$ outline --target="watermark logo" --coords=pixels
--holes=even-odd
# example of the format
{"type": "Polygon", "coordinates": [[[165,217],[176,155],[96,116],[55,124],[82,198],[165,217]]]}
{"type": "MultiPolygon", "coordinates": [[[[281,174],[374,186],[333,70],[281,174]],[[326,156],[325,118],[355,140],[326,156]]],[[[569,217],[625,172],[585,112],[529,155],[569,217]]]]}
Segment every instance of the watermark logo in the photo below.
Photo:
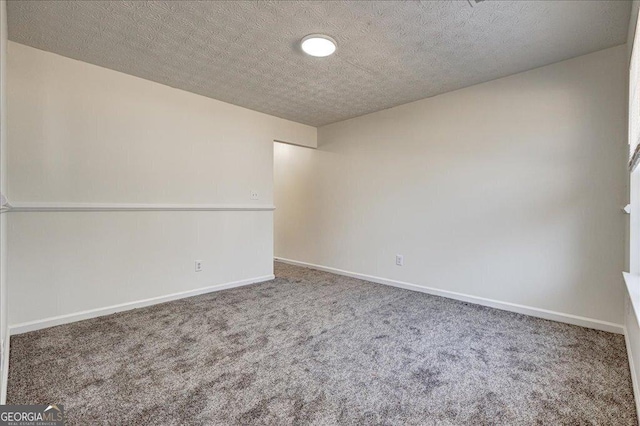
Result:
{"type": "Polygon", "coordinates": [[[58,405],[51,404],[49,405],[0,405],[0,426],[63,426],[65,422],[63,405],[58,405]]]}

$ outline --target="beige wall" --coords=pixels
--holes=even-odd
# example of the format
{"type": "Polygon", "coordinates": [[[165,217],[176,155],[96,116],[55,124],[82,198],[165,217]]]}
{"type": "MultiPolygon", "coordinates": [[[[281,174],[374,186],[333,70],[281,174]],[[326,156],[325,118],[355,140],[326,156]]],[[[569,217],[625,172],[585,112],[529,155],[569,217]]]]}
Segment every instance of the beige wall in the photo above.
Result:
{"type": "Polygon", "coordinates": [[[626,109],[626,46],[619,46],[534,70],[320,128],[318,132],[318,151],[278,144],[275,153],[275,256],[357,273],[615,324],[623,324],[623,298],[624,220],[621,208],[625,203],[626,109]],[[404,254],[405,266],[395,266],[395,254],[404,254]]]}
{"type": "Polygon", "coordinates": [[[272,187],[272,140],[304,137],[314,140],[316,129],[137,78],[14,43],[9,44],[9,104],[11,119],[9,134],[12,141],[9,152],[9,198],[13,203],[38,201],[149,203],[249,203],[249,191],[259,190],[261,200],[255,203],[272,203],[272,187]]]}
{"type": "MultiPolygon", "coordinates": [[[[273,139],[292,140],[315,144],[316,129],[168,87],[162,85],[14,43],[9,43],[8,80],[9,133],[8,162],[8,197],[13,206],[78,205],[85,206],[147,204],[168,204],[180,206],[216,205],[267,208],[273,204],[273,139]],[[259,200],[250,200],[252,190],[258,191],[259,200]]],[[[11,212],[9,230],[9,323],[13,326],[231,282],[269,277],[272,273],[273,241],[273,211],[153,211],[91,212],[11,212]],[[204,271],[195,273],[194,260],[203,260],[204,271]]]]}
{"type": "MultiPolygon", "coordinates": [[[[7,357],[5,357],[8,346],[4,344],[8,342],[7,321],[8,317],[7,282],[6,278],[7,264],[7,241],[6,237],[7,231],[7,219],[6,214],[0,213],[0,349],[1,357],[0,366],[0,404],[4,404],[6,396],[6,382],[8,371],[7,357]]],[[[6,156],[7,134],[6,81],[6,66],[8,35],[6,8],[6,0],[0,0],[0,193],[6,193],[6,156]]]]}

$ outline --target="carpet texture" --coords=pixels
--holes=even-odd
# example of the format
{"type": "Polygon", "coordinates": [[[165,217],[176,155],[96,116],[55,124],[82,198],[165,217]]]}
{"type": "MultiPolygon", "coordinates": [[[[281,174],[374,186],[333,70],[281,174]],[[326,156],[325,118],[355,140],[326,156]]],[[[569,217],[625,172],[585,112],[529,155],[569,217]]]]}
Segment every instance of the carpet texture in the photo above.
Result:
{"type": "Polygon", "coordinates": [[[408,425],[588,425],[637,425],[628,364],[623,336],[563,324],[283,264],[276,263],[276,280],[42,330],[12,337],[8,397],[10,404],[64,403],[68,424],[201,425],[397,424],[408,425]]]}

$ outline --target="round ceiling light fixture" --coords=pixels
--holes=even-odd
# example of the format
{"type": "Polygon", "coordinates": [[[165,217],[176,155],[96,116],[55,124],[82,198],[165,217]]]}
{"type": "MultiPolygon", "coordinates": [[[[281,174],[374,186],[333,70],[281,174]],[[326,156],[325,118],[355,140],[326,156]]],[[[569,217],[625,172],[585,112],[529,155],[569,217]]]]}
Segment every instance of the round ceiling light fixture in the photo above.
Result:
{"type": "Polygon", "coordinates": [[[336,49],[336,41],[332,38],[326,35],[320,34],[310,34],[303,38],[301,42],[301,48],[308,55],[316,57],[326,57],[334,53],[336,49]]]}

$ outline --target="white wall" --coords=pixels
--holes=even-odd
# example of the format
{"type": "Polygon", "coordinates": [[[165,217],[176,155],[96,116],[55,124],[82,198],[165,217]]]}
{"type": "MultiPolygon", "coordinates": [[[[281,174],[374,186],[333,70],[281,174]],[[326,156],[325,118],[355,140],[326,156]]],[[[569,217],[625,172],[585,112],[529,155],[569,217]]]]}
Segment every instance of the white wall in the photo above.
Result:
{"type": "Polygon", "coordinates": [[[317,150],[278,145],[275,152],[276,256],[333,268],[621,325],[623,321],[624,218],[621,209],[625,201],[626,158],[625,93],[626,46],[619,46],[563,62],[320,128],[317,150]],[[395,254],[404,254],[405,266],[395,266],[395,254]]]}
{"type": "MultiPolygon", "coordinates": [[[[633,310],[631,301],[627,292],[625,295],[625,325],[628,350],[635,395],[636,407],[640,413],[640,385],[639,381],[640,375],[640,326],[633,310]]],[[[640,270],[637,258],[632,261],[629,258],[630,252],[638,253],[638,247],[630,247],[630,243],[629,234],[632,229],[635,232],[640,232],[640,216],[635,213],[633,222],[627,221],[626,236],[626,260],[625,269],[634,274],[640,274],[640,270]]],[[[630,63],[631,55],[631,51],[635,34],[637,17],[640,6],[640,1],[633,1],[627,43],[627,64],[630,63]]],[[[635,193],[631,197],[633,204],[638,205],[638,197],[640,194],[635,193]]],[[[640,180],[640,171],[636,171],[632,179],[640,180]]],[[[629,75],[628,68],[625,77],[626,82],[628,82],[629,75]]],[[[637,180],[633,187],[640,187],[640,183],[637,180]]]]}
{"type": "MultiPolygon", "coordinates": [[[[8,371],[8,353],[8,345],[6,345],[8,335],[7,282],[6,278],[7,264],[7,247],[6,243],[7,219],[6,214],[0,213],[0,355],[0,404],[4,403],[6,399],[6,383],[8,371]]],[[[6,83],[6,66],[8,35],[6,4],[6,0],[0,0],[0,193],[6,194],[6,168],[7,122],[6,83]]]]}
{"type": "MultiPolygon", "coordinates": [[[[8,198],[13,206],[63,205],[134,204],[211,205],[267,207],[273,205],[273,139],[292,140],[315,145],[316,129],[14,43],[9,43],[8,72],[9,143],[8,150],[8,198]],[[251,190],[258,190],[260,200],[250,200],[251,190]]],[[[263,211],[10,212],[8,274],[10,304],[9,321],[11,326],[241,280],[269,277],[272,273],[273,241],[273,212],[263,211]],[[204,261],[204,271],[194,273],[194,260],[204,261]]]]}

